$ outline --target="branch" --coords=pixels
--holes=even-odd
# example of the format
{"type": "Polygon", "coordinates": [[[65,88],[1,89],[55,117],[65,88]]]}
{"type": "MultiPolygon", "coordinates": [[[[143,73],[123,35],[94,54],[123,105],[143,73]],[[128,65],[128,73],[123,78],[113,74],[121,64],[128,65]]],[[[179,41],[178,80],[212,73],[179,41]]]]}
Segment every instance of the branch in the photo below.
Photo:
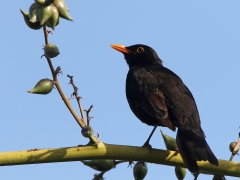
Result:
{"type": "MultiPolygon", "coordinates": [[[[0,152],[0,166],[17,165],[29,164],[46,163],[56,162],[77,161],[81,160],[102,159],[114,159],[130,161],[141,161],[172,166],[185,167],[185,166],[180,155],[174,151],[170,151],[155,149],[150,150],[146,148],[141,147],[127,146],[104,144],[100,142],[97,149],[95,146],[88,146],[70,147],[51,149],[35,149],[22,151],[10,152],[0,152]]],[[[206,174],[225,175],[229,176],[240,177],[240,163],[227,161],[223,160],[219,160],[219,167],[214,166],[207,162],[198,162],[200,172],[206,174]]]]}
{"type": "MultiPolygon", "coordinates": [[[[57,77],[57,72],[56,74],[50,58],[46,56],[45,56],[47,60],[49,66],[53,77],[54,83],[55,81],[55,86],[57,89],[62,99],[69,110],[73,116],[74,118],[81,128],[85,127],[86,125],[79,117],[71,105],[69,100],[65,95],[61,87],[57,77]]],[[[47,30],[45,25],[44,24],[43,28],[45,43],[46,46],[48,43],[48,34],[49,32],[47,30]]]]}
{"type": "Polygon", "coordinates": [[[67,76],[70,80],[69,85],[70,83],[73,87],[74,91],[71,96],[75,96],[76,99],[78,104],[81,115],[81,119],[84,124],[86,124],[85,118],[84,117],[84,113],[83,113],[84,111],[82,107],[81,100],[80,102],[81,97],[79,96],[77,90],[78,92],[78,89],[75,85],[74,81],[73,80],[73,76],[71,76],[67,74],[67,76]]]}

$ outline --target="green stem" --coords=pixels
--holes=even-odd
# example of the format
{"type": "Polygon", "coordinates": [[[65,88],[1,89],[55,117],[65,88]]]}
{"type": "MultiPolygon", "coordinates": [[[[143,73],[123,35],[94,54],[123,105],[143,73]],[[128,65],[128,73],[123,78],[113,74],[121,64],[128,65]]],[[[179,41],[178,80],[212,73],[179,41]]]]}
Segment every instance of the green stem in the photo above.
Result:
{"type": "MultiPolygon", "coordinates": [[[[52,75],[53,78],[55,83],[55,87],[56,87],[62,99],[69,110],[73,116],[74,118],[81,128],[85,127],[86,125],[79,117],[73,108],[70,103],[70,101],[65,95],[61,87],[57,77],[57,74],[55,74],[55,71],[50,58],[49,58],[45,56],[46,58],[51,71],[52,75]]],[[[49,44],[48,43],[48,33],[45,25],[44,24],[43,29],[44,33],[45,45],[49,44]]]]}
{"type": "MultiPolygon", "coordinates": [[[[51,149],[37,149],[21,151],[11,152],[4,152],[0,153],[0,166],[31,164],[43,163],[58,162],[75,161],[97,159],[114,159],[130,161],[141,161],[146,162],[166,165],[173,166],[185,167],[180,155],[174,151],[170,151],[154,149],[150,150],[144,147],[124,146],[116,145],[104,144],[100,142],[97,149],[95,146],[87,146],[71,147],[51,149]]],[[[214,166],[205,161],[198,162],[199,169],[201,173],[209,174],[222,175],[232,176],[236,177],[240,177],[240,163],[227,161],[223,160],[219,160],[219,166],[214,166]]]]}

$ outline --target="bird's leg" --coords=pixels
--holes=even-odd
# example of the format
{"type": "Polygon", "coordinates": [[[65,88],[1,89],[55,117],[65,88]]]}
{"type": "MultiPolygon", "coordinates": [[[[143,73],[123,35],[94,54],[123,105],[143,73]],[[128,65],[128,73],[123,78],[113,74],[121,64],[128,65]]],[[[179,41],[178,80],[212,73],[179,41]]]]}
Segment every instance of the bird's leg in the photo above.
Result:
{"type": "Polygon", "coordinates": [[[148,138],[142,147],[146,147],[151,148],[151,145],[149,143],[152,136],[157,127],[157,125],[155,126],[154,127],[148,138]]]}
{"type": "Polygon", "coordinates": [[[199,175],[199,173],[195,174],[193,174],[194,178],[194,180],[198,180],[197,179],[199,175]]]}

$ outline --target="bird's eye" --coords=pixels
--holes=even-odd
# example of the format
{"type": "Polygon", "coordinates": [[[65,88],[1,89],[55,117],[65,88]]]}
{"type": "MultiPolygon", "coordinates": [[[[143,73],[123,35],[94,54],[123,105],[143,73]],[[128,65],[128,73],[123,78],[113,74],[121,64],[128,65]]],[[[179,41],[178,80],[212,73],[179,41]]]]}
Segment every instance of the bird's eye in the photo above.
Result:
{"type": "Polygon", "coordinates": [[[137,50],[138,53],[143,53],[144,52],[144,48],[143,47],[139,47],[137,50]]]}

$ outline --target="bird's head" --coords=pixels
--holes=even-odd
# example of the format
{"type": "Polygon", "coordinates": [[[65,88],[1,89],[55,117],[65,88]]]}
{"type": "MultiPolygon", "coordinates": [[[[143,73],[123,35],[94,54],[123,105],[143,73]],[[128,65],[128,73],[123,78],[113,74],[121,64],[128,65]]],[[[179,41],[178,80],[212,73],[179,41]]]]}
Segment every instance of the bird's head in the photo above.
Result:
{"type": "Polygon", "coordinates": [[[111,47],[116,50],[123,53],[127,63],[128,64],[130,68],[137,66],[151,65],[154,64],[162,64],[162,62],[155,51],[150,47],[145,45],[139,44],[134,45],[130,46],[125,46],[117,44],[112,44],[111,47]]]}

